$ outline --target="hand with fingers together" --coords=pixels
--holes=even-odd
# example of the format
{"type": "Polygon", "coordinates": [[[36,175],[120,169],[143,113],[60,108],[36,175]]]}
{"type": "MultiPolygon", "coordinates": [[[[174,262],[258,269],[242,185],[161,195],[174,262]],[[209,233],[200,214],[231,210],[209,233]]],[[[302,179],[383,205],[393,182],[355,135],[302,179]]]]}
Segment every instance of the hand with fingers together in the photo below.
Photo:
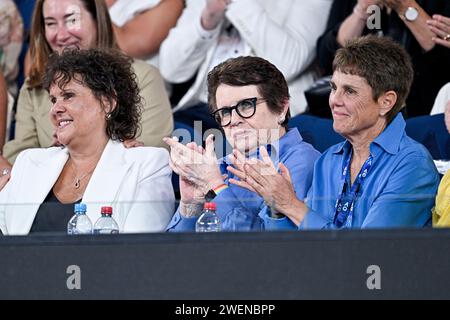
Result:
{"type": "Polygon", "coordinates": [[[296,224],[298,212],[295,207],[304,204],[297,197],[293,185],[289,171],[283,163],[278,164],[279,172],[273,163],[265,147],[260,147],[261,160],[255,159],[245,159],[244,155],[237,150],[234,150],[233,155],[229,158],[234,167],[230,166],[226,169],[241,180],[231,178],[229,182],[257,193],[264,199],[267,206],[270,207],[272,212],[281,213],[287,216],[296,224]]]}
{"type": "MultiPolygon", "coordinates": [[[[179,176],[180,194],[181,198],[180,207],[180,211],[183,216],[188,217],[196,216],[201,213],[205,199],[204,200],[205,195],[202,189],[186,177],[182,175],[178,172],[177,173],[178,169],[173,163],[170,159],[170,165],[172,168],[179,176]]],[[[197,146],[196,142],[192,142],[185,145],[194,152],[198,152],[204,154],[205,150],[201,146],[197,146]]]]}
{"type": "Polygon", "coordinates": [[[180,187],[181,201],[183,204],[192,203],[202,203],[207,192],[215,187],[225,183],[217,163],[217,158],[214,149],[213,135],[209,135],[206,141],[205,149],[194,142],[189,143],[185,146],[178,142],[178,138],[164,138],[164,141],[169,145],[171,150],[170,155],[170,165],[173,171],[177,173],[180,177],[180,187]]]}
{"type": "Polygon", "coordinates": [[[437,44],[439,44],[448,48],[450,48],[450,18],[438,14],[434,14],[436,15],[433,15],[431,20],[427,20],[428,28],[429,26],[430,30],[436,34],[436,37],[433,38],[433,41],[437,44]]]}

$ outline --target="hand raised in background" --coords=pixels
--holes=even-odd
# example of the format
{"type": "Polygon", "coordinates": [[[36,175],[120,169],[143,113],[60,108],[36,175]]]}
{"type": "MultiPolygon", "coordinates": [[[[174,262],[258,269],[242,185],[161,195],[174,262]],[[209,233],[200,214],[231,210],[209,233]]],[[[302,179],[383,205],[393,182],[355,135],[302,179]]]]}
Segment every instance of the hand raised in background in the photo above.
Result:
{"type": "Polygon", "coordinates": [[[427,24],[431,31],[437,35],[432,40],[437,44],[450,48],[450,18],[440,15],[437,14],[433,15],[431,20],[427,20],[427,24]]]}
{"type": "Polygon", "coordinates": [[[225,12],[227,7],[231,2],[231,0],[207,0],[206,5],[202,12],[201,19],[201,23],[204,29],[209,30],[213,30],[224,20],[225,16],[225,12]]]}

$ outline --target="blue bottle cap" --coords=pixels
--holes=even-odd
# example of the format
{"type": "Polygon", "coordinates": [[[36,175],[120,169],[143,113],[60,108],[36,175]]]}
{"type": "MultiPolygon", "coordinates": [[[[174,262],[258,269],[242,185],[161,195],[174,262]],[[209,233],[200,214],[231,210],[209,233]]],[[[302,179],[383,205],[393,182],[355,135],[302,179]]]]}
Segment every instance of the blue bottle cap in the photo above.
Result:
{"type": "Polygon", "coordinates": [[[87,209],[86,204],[82,203],[76,203],[74,207],[74,212],[86,212],[87,209]]]}

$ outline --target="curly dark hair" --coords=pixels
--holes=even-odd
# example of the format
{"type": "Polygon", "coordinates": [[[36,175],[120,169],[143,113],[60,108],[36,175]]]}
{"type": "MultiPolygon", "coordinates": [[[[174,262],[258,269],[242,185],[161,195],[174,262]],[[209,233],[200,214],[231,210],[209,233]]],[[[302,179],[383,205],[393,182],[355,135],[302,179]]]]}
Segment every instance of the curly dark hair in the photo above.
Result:
{"type": "Polygon", "coordinates": [[[64,88],[69,82],[73,80],[89,88],[104,108],[101,98],[106,98],[112,104],[116,101],[116,107],[109,113],[107,118],[106,133],[110,139],[122,141],[135,138],[138,134],[140,130],[140,123],[142,104],[139,87],[136,80],[136,76],[132,68],[132,59],[117,50],[95,49],[83,50],[72,49],[68,50],[64,50],[62,54],[54,53],[50,56],[44,76],[43,81],[43,86],[48,92],[51,85],[55,84],[60,88],[64,88]]]}

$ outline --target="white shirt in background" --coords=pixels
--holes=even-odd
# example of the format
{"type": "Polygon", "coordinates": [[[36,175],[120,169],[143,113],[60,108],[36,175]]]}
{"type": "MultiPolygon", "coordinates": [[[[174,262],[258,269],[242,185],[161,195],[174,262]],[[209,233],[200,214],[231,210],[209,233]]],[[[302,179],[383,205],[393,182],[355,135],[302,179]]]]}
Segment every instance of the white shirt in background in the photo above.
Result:
{"type": "Polygon", "coordinates": [[[432,109],[430,115],[436,115],[434,114],[444,113],[447,104],[450,100],[450,82],[449,82],[441,88],[436,98],[432,109]]]}
{"type": "MultiPolygon", "coordinates": [[[[150,9],[156,6],[160,3],[160,0],[117,0],[109,10],[112,22],[119,27],[123,27],[126,23],[132,19],[138,14],[150,9]]],[[[158,54],[154,54],[145,61],[154,66],[158,67],[159,61],[158,54]]]]}

